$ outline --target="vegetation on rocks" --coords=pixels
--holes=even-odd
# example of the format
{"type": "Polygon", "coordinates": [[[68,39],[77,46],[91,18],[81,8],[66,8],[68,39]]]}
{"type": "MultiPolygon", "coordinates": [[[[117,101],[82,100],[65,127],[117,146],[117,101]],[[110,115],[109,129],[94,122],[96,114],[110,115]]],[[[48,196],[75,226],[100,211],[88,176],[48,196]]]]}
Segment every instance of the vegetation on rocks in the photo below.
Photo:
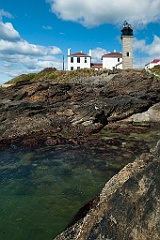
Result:
{"type": "Polygon", "coordinates": [[[6,83],[9,84],[16,84],[17,82],[30,81],[43,81],[56,82],[63,83],[69,81],[70,81],[73,79],[77,79],[87,77],[104,73],[109,72],[109,71],[105,69],[103,70],[97,71],[93,69],[83,69],[71,71],[66,71],[58,70],[55,68],[46,68],[44,69],[38,73],[35,73],[23,74],[17,77],[16,77],[6,83]]]}
{"type": "Polygon", "coordinates": [[[43,131],[49,131],[57,133],[65,132],[67,136],[85,135],[98,132],[109,123],[125,119],[136,113],[143,112],[147,110],[160,101],[160,80],[153,75],[141,70],[113,71],[115,72],[104,70],[96,71],[92,69],[88,69],[73,71],[59,71],[53,68],[47,68],[37,74],[22,75],[12,80],[14,84],[6,89],[1,87],[0,92],[0,112],[1,110],[0,120],[1,124],[0,131],[1,138],[5,138],[13,136],[26,135],[34,132],[43,131]]]}
{"type": "Polygon", "coordinates": [[[154,66],[151,70],[151,72],[156,73],[154,74],[160,75],[160,65],[156,65],[158,66],[154,66]]]}
{"type": "Polygon", "coordinates": [[[14,78],[11,80],[6,83],[8,84],[15,84],[19,82],[28,81],[28,82],[34,79],[36,75],[36,73],[31,73],[27,74],[23,74],[19,76],[14,78]]]}
{"type": "MultiPolygon", "coordinates": [[[[65,83],[69,81],[75,80],[79,81],[83,78],[94,76],[98,76],[102,74],[111,74],[115,73],[122,72],[122,70],[115,70],[114,72],[110,70],[104,69],[98,71],[93,69],[83,69],[70,71],[64,70],[58,70],[55,68],[46,68],[44,69],[38,73],[35,73],[23,74],[14,78],[7,82],[5,83],[8,84],[15,84],[20,82],[41,81],[45,82],[45,81],[61,83],[65,83]]],[[[158,65],[151,69],[151,72],[160,75],[160,66],[158,65]]],[[[134,70],[129,69],[125,71],[127,72],[130,73],[134,70]]],[[[147,74],[145,70],[144,69],[139,72],[143,73],[147,74]]]]}

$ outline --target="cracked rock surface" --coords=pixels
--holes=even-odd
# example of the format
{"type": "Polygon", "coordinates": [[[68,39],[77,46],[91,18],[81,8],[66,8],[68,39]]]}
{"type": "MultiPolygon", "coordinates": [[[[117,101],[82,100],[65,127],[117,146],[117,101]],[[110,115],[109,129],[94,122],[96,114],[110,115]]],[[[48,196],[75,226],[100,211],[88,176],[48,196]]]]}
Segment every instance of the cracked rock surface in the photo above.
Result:
{"type": "MultiPolygon", "coordinates": [[[[97,132],[110,122],[114,122],[125,119],[137,113],[145,112],[151,107],[160,102],[160,79],[144,71],[136,70],[131,70],[129,71],[121,71],[115,74],[108,75],[105,73],[95,76],[79,78],[65,83],[47,80],[35,81],[23,81],[7,88],[0,88],[0,139],[16,136],[26,135],[40,131],[52,131],[56,133],[65,132],[72,135],[82,135],[97,132]]],[[[154,121],[154,115],[157,116],[156,122],[159,120],[159,115],[155,115],[155,110],[150,113],[152,116],[151,120],[154,121]]]]}
{"type": "Polygon", "coordinates": [[[144,153],[137,159],[134,162],[127,165],[116,175],[111,178],[106,184],[101,193],[90,205],[90,207],[86,215],[61,234],[54,239],[57,240],[99,240],[103,239],[108,240],[149,240],[153,239],[158,240],[160,235],[160,180],[159,176],[160,172],[160,140],[154,149],[151,149],[150,153],[144,153]]]}

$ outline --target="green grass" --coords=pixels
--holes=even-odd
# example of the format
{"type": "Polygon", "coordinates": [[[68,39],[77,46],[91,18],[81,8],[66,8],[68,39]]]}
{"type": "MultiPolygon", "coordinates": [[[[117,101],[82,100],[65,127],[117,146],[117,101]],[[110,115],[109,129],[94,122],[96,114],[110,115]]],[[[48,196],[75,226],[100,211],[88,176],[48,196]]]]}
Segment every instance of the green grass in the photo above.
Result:
{"type": "MultiPolygon", "coordinates": [[[[44,69],[38,73],[35,73],[23,74],[14,78],[6,83],[7,84],[15,84],[19,82],[26,81],[32,81],[30,82],[37,81],[46,81],[53,82],[64,83],[76,78],[78,79],[80,78],[93,76],[97,74],[99,72],[93,69],[83,69],[71,71],[66,71],[58,70],[55,68],[46,68],[44,69]]],[[[100,71],[105,73],[108,71],[105,69],[100,71]]]]}
{"type": "MultiPolygon", "coordinates": [[[[71,81],[77,79],[78,82],[82,79],[86,77],[97,76],[99,76],[99,74],[112,72],[111,70],[103,69],[98,71],[92,68],[86,69],[82,69],[70,71],[64,70],[58,70],[55,68],[46,68],[44,69],[38,73],[35,73],[23,74],[14,78],[6,83],[7,84],[14,84],[25,81],[32,82],[39,82],[62,83],[66,83],[69,81],[71,81]]],[[[129,70],[127,71],[131,71],[133,70],[129,70]]]]}
{"type": "Polygon", "coordinates": [[[148,121],[143,121],[141,122],[133,122],[132,125],[135,126],[150,126],[152,124],[148,121]]]}
{"type": "Polygon", "coordinates": [[[11,81],[6,82],[6,84],[15,84],[22,81],[30,81],[34,79],[36,75],[36,73],[31,73],[27,74],[23,74],[10,80],[11,81]]]}
{"type": "Polygon", "coordinates": [[[152,70],[150,71],[156,74],[160,75],[160,65],[158,65],[156,66],[149,70],[152,70]]]}

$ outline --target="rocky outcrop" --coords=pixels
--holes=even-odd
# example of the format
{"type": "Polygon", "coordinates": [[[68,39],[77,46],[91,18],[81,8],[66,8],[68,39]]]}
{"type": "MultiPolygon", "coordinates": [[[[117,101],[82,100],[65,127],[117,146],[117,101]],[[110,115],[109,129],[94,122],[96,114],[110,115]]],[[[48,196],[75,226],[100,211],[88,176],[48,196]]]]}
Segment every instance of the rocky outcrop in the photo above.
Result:
{"type": "MultiPolygon", "coordinates": [[[[42,141],[47,146],[51,146],[65,142],[67,138],[74,144],[82,144],[86,138],[84,137],[100,131],[105,125],[118,129],[121,124],[121,130],[126,134],[130,132],[130,127],[122,124],[122,120],[128,119],[129,122],[135,121],[133,118],[134,114],[146,112],[150,114],[149,121],[159,123],[160,79],[144,71],[132,70],[113,73],[109,75],[105,72],[88,77],[78,75],[78,71],[74,79],[66,82],[53,81],[46,78],[35,81],[25,80],[6,88],[0,88],[0,150],[9,143],[16,143],[18,137],[20,143],[30,147],[37,146],[41,141],[41,137],[46,134],[42,141]],[[117,125],[112,125],[117,122],[117,125]]],[[[75,218],[79,220],[55,239],[57,240],[70,239],[93,240],[110,239],[122,240],[149,240],[151,239],[158,240],[160,233],[159,227],[160,221],[160,204],[159,199],[160,195],[159,166],[159,158],[160,152],[158,143],[156,148],[149,153],[145,153],[133,163],[129,164],[116,175],[107,183],[99,196],[85,207],[75,218]]],[[[97,144],[101,141],[104,148],[112,146],[114,147],[113,140],[106,137],[100,140],[96,139],[93,144],[97,144]]],[[[125,148],[126,140],[120,145],[125,148]]],[[[147,121],[142,118],[137,121],[147,121]]],[[[143,142],[139,147],[142,149],[143,142]]],[[[89,140],[86,146],[89,147],[89,140]]]]}
{"type": "Polygon", "coordinates": [[[31,81],[25,80],[7,88],[0,88],[0,138],[3,139],[5,138],[30,134],[40,131],[50,131],[56,133],[60,133],[64,132],[71,135],[83,135],[97,132],[107,124],[111,122],[115,122],[126,118],[134,114],[146,111],[155,104],[160,102],[160,80],[154,76],[149,74],[144,71],[132,70],[128,71],[120,71],[119,73],[109,74],[105,72],[98,75],[87,77],[80,76],[65,83],[48,80],[40,81],[31,81]]]}
{"type": "Polygon", "coordinates": [[[132,121],[135,122],[160,122],[160,103],[158,103],[156,104],[147,110],[146,112],[140,113],[135,114],[131,116],[132,121]]]}
{"type": "Polygon", "coordinates": [[[57,240],[110,240],[150,240],[152,239],[159,240],[160,232],[160,180],[159,176],[160,172],[160,140],[156,147],[149,152],[151,153],[144,153],[132,163],[130,163],[123,168],[118,174],[111,178],[109,182],[107,182],[100,195],[91,203],[85,208],[85,215],[84,217],[81,211],[80,219],[61,234],[54,239],[57,240]]]}

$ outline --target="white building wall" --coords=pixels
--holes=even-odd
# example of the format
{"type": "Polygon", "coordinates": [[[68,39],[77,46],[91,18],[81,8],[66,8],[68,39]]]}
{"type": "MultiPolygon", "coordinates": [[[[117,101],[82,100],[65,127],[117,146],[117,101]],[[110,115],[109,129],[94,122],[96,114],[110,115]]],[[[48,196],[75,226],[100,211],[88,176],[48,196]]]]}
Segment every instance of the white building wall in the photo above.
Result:
{"type": "Polygon", "coordinates": [[[122,63],[122,58],[114,57],[103,57],[103,68],[109,69],[113,70],[115,68],[122,69],[122,64],[120,64],[119,63],[122,63]],[[119,64],[120,65],[116,65],[118,64],[119,64]]]}
{"type": "Polygon", "coordinates": [[[73,67],[73,70],[79,69],[80,67],[80,69],[89,68],[91,67],[91,57],[89,56],[84,57],[80,56],[80,63],[77,62],[77,58],[78,58],[77,56],[73,56],[73,62],[71,62],[71,60],[72,56],[68,56],[68,70],[72,70],[73,67]]]}
{"type": "Polygon", "coordinates": [[[145,69],[149,69],[154,67],[155,66],[160,65],[160,62],[156,62],[158,63],[150,63],[145,66],[145,69]]]}

